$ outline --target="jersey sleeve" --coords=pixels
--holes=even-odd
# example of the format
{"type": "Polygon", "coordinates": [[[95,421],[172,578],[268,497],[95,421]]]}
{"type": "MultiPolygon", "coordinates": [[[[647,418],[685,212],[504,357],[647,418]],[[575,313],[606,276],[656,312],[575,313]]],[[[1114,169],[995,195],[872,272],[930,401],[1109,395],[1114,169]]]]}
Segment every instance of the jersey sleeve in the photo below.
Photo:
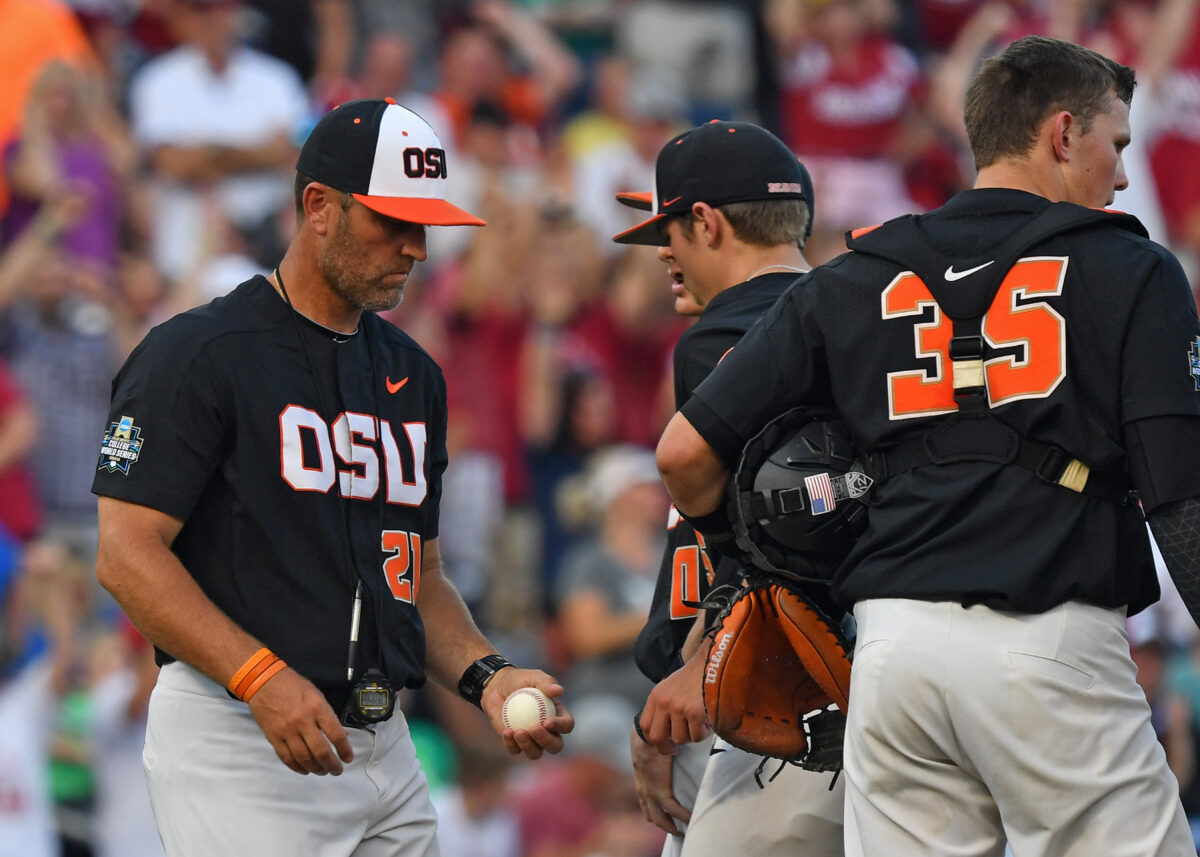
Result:
{"type": "Polygon", "coordinates": [[[1200,416],[1200,322],[1187,278],[1177,260],[1164,250],[1149,273],[1132,312],[1122,351],[1122,417],[1126,424],[1137,420],[1172,415],[1200,416]]]}
{"type": "Polygon", "coordinates": [[[180,325],[168,323],[153,330],[129,357],[114,381],[110,412],[92,488],[94,493],[154,508],[179,520],[186,520],[216,470],[231,419],[226,410],[234,406],[232,396],[223,391],[222,375],[212,362],[210,349],[181,334],[180,325]]]}
{"type": "Polygon", "coordinates": [[[1144,511],[1148,514],[1163,504],[1200,496],[1200,486],[1196,481],[1195,475],[1200,472],[1200,416],[1164,416],[1144,419],[1127,424],[1125,428],[1125,445],[1128,450],[1133,481],[1138,491],[1144,511]]]}
{"type": "Polygon", "coordinates": [[[691,400],[680,410],[729,467],[735,464],[746,442],[772,418],[803,402],[829,400],[821,352],[822,337],[811,316],[812,288],[801,280],[757,321],[696,390],[691,400]]]}

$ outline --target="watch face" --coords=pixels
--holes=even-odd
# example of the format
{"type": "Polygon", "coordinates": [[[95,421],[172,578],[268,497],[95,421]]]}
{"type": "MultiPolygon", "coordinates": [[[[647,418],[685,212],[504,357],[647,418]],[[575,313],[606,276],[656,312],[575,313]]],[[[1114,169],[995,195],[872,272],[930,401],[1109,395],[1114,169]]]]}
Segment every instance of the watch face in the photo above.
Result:
{"type": "Polygon", "coordinates": [[[388,691],[381,689],[370,688],[359,691],[359,706],[363,709],[386,709],[390,703],[390,695],[388,691]]]}

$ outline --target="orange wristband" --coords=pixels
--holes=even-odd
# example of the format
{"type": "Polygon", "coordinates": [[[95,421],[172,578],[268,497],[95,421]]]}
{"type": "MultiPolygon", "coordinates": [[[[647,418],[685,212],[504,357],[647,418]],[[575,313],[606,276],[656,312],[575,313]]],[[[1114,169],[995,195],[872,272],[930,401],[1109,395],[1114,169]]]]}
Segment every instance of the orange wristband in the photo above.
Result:
{"type": "Polygon", "coordinates": [[[281,659],[276,659],[254,679],[246,689],[242,697],[243,702],[249,703],[252,697],[272,678],[287,666],[286,662],[281,659]]]}
{"type": "Polygon", "coordinates": [[[250,672],[257,666],[268,659],[274,657],[273,653],[268,649],[264,647],[255,652],[237,671],[230,680],[227,686],[230,691],[240,698],[237,688],[245,679],[250,672]]]}
{"type": "Polygon", "coordinates": [[[279,660],[277,656],[272,653],[266,658],[262,660],[248,672],[238,685],[234,689],[235,696],[244,701],[246,691],[253,682],[274,663],[279,660]]]}

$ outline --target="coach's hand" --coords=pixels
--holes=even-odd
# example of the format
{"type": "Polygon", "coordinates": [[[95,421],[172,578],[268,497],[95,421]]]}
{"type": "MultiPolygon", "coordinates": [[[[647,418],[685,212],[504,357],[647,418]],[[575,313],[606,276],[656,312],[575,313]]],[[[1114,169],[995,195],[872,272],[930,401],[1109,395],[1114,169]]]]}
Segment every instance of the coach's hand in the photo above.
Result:
{"type": "Polygon", "coordinates": [[[343,770],[343,763],[352,762],[353,754],[347,733],[322,693],[308,680],[290,668],[285,668],[264,685],[251,699],[249,705],[251,713],[281,760],[287,767],[300,774],[339,775],[343,770]]]}
{"type": "Polygon", "coordinates": [[[544,752],[559,753],[565,745],[562,736],[574,729],[574,720],[560,698],[564,689],[551,675],[539,670],[506,668],[498,671],[488,682],[482,694],[481,705],[495,731],[502,737],[509,752],[514,755],[524,754],[528,759],[539,759],[544,752]],[[501,712],[507,695],[521,687],[536,687],[545,693],[555,704],[555,713],[533,728],[514,730],[503,726],[501,712]]]}
{"type": "Polygon", "coordinates": [[[632,729],[630,738],[635,782],[638,799],[645,819],[670,834],[681,835],[673,819],[689,822],[692,814],[675,799],[672,787],[673,756],[663,754],[641,738],[636,729],[632,729]]]}

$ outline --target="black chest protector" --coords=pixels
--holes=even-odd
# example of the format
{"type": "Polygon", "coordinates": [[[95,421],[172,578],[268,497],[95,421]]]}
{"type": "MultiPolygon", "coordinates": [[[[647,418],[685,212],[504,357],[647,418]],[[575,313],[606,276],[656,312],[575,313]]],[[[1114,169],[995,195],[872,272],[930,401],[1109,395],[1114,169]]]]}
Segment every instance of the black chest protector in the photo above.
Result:
{"type": "Polygon", "coordinates": [[[945,416],[928,433],[890,449],[866,451],[862,457],[870,476],[878,481],[921,466],[969,461],[980,461],[1016,465],[1032,471],[1045,482],[1124,506],[1137,503],[1137,495],[1121,475],[1095,471],[1060,447],[1023,436],[991,411],[986,383],[983,319],[1010,269],[1028,250],[1056,235],[1098,223],[1109,223],[1147,237],[1143,225],[1131,215],[1057,202],[1048,206],[983,255],[972,258],[954,258],[934,247],[917,225],[918,215],[902,216],[846,241],[850,250],[883,258],[915,273],[929,290],[943,313],[953,321],[953,333],[949,347],[956,412],[945,416]],[[971,274],[949,281],[945,273],[953,268],[971,274]]]}

